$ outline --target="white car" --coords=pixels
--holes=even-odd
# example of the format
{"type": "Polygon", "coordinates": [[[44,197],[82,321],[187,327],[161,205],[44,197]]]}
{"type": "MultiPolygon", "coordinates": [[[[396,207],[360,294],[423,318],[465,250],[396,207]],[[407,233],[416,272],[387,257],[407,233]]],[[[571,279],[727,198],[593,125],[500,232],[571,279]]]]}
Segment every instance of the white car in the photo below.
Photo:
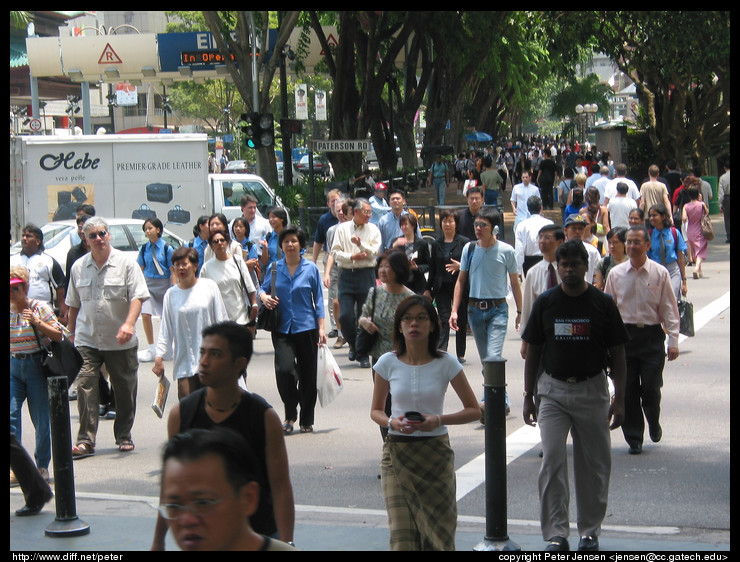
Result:
{"type": "MultiPolygon", "coordinates": [[[[44,237],[44,251],[56,259],[65,271],[67,254],[72,245],[79,243],[76,221],[72,220],[66,220],[47,223],[41,227],[44,237]]],[[[131,219],[104,218],[109,226],[111,237],[111,245],[129,255],[133,260],[137,259],[139,249],[141,245],[148,241],[142,229],[143,220],[131,219]]],[[[176,249],[185,244],[185,241],[165,228],[163,235],[165,241],[176,249]]],[[[20,241],[10,246],[10,254],[13,255],[21,252],[21,245],[20,241]]]]}

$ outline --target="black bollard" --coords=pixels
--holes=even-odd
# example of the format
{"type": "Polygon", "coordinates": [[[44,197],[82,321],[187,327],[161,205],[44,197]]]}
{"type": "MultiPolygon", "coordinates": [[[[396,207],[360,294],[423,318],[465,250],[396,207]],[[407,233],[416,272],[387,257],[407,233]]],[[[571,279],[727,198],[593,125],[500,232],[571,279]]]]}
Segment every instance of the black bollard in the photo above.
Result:
{"type": "Polygon", "coordinates": [[[90,532],[89,525],[77,517],[76,506],[72,452],[72,446],[67,379],[63,376],[48,378],[48,386],[54,473],[54,481],[56,512],[55,520],[45,528],[45,535],[52,537],[70,537],[84,535],[90,532]]]}
{"type": "Polygon", "coordinates": [[[520,546],[509,539],[507,531],[507,489],[505,396],[506,392],[504,359],[485,359],[484,364],[485,437],[485,477],[486,499],[486,535],[483,541],[474,547],[474,551],[521,551],[520,546]]]}

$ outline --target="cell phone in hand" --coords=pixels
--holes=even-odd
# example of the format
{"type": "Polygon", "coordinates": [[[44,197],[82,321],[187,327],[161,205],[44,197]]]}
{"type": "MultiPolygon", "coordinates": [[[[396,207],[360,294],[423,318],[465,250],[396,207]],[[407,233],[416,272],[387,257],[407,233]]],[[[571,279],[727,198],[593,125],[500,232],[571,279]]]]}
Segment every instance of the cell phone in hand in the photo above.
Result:
{"type": "Polygon", "coordinates": [[[409,411],[405,413],[405,418],[410,421],[414,421],[423,422],[425,418],[422,414],[416,411],[409,411]]]}

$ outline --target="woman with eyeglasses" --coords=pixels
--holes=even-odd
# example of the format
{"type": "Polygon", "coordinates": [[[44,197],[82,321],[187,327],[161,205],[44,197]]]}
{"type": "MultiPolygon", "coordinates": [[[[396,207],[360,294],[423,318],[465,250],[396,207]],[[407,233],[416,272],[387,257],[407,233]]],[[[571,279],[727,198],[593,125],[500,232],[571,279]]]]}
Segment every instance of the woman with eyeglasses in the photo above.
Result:
{"type": "Polygon", "coordinates": [[[374,366],[375,378],[370,418],[380,426],[388,427],[389,432],[384,444],[381,465],[381,481],[389,518],[391,550],[454,550],[457,519],[454,454],[449,441],[447,425],[467,423],[476,420],[480,413],[477,400],[468,382],[462,367],[455,357],[438,349],[440,330],[439,316],[427,297],[412,295],[400,303],[393,320],[394,351],[384,354],[374,366]],[[444,414],[444,399],[448,386],[452,387],[462,403],[462,409],[454,413],[444,414]],[[392,412],[389,417],[384,410],[388,394],[393,396],[392,412]]]}
{"type": "MultiPolygon", "coordinates": [[[[229,230],[228,221],[223,213],[216,213],[209,218],[209,233],[205,240],[207,240],[216,232],[220,232],[228,237],[229,230]]],[[[236,240],[230,239],[227,245],[227,251],[229,255],[241,255],[242,247],[236,240]]],[[[214,252],[212,246],[206,241],[206,247],[204,251],[204,263],[214,257],[214,252]]]]}
{"type": "Polygon", "coordinates": [[[163,360],[173,359],[173,375],[178,387],[178,399],[180,400],[201,386],[198,377],[199,352],[201,344],[201,332],[206,327],[229,319],[218,285],[211,279],[199,278],[197,274],[199,259],[198,250],[188,247],[180,247],[172,254],[172,264],[177,283],[168,289],[164,297],[161,326],[156,348],[155,361],[152,370],[157,377],[165,374],[163,360]]]}
{"type": "Polygon", "coordinates": [[[214,253],[215,258],[205,262],[201,270],[200,277],[215,281],[219,288],[224,303],[228,303],[227,312],[229,319],[239,324],[246,325],[254,324],[257,315],[256,292],[252,279],[241,255],[230,255],[227,249],[231,241],[227,234],[217,230],[209,238],[209,243],[214,253]]]}
{"type": "MultiPolygon", "coordinates": [[[[21,409],[24,401],[28,400],[28,409],[36,434],[36,442],[34,454],[36,464],[44,479],[49,480],[48,468],[51,458],[50,417],[47,381],[42,368],[42,361],[47,352],[40,345],[48,345],[49,340],[61,341],[66,330],[59,321],[48,304],[28,297],[29,273],[25,267],[13,264],[10,268],[10,431],[21,443],[21,409]]],[[[11,473],[11,487],[18,484],[16,477],[11,473]]]]}

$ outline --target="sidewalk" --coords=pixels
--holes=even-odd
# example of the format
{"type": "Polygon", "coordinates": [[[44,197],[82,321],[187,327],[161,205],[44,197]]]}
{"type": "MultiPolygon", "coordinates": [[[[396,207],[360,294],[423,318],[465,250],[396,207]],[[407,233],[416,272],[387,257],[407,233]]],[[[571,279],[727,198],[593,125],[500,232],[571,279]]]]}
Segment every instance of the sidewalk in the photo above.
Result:
{"type": "MultiPolygon", "coordinates": [[[[99,552],[142,551],[149,549],[156,516],[156,498],[142,497],[124,498],[120,496],[108,497],[102,494],[80,494],[76,506],[79,521],[89,525],[89,534],[73,537],[47,537],[44,530],[55,520],[55,504],[52,500],[39,515],[31,517],[16,517],[14,511],[23,506],[23,497],[19,488],[10,491],[10,551],[95,551],[99,552]]],[[[388,551],[387,515],[383,511],[296,506],[295,544],[303,551],[388,551]]],[[[605,526],[600,540],[602,551],[730,551],[730,531],[681,530],[676,528],[643,529],[612,528],[605,526]]],[[[460,515],[457,533],[457,551],[471,551],[485,539],[485,518],[460,515]]],[[[508,523],[509,539],[523,551],[542,551],[545,545],[541,538],[538,523],[518,521],[508,523]]],[[[572,528],[570,542],[573,549],[577,547],[577,533],[572,528]]],[[[167,546],[170,550],[178,550],[172,538],[168,535],[167,546]]]]}

